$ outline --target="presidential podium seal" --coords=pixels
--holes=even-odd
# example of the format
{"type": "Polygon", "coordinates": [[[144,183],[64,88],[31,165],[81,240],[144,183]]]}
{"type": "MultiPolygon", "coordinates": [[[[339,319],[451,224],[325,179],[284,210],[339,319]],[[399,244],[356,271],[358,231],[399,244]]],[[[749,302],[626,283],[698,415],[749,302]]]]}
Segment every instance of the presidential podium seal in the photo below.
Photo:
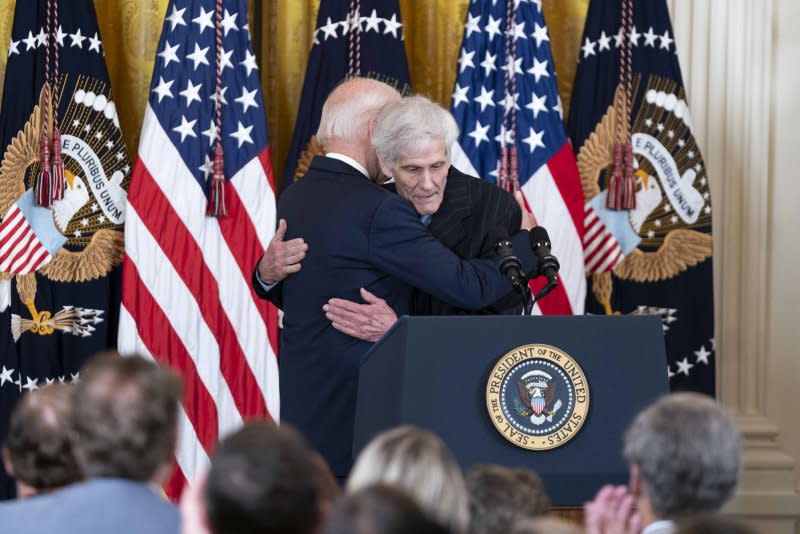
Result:
{"type": "Polygon", "coordinates": [[[522,448],[533,450],[547,450],[562,446],[576,435],[586,420],[589,407],[589,387],[584,372],[575,360],[559,348],[542,344],[531,344],[514,348],[501,357],[491,372],[486,386],[486,403],[489,415],[495,427],[508,441],[522,448]]]}

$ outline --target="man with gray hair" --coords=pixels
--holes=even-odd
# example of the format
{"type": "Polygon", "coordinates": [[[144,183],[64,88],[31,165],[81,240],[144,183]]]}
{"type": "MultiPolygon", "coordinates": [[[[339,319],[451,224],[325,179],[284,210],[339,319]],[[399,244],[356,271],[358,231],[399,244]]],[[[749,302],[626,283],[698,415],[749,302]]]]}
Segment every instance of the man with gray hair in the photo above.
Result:
{"type": "MultiPolygon", "coordinates": [[[[511,292],[511,284],[499,271],[494,256],[464,262],[432,236],[412,204],[374,183],[383,176],[372,140],[380,110],[399,101],[401,96],[390,86],[373,80],[357,78],[345,82],[331,93],[323,108],[318,137],[328,155],[314,158],[306,175],[286,189],[278,203],[279,228],[276,240],[298,245],[296,256],[306,255],[301,268],[280,282],[273,274],[267,253],[253,272],[256,292],[280,305],[284,311],[280,366],[281,420],[295,425],[328,461],[336,477],[345,478],[352,464],[352,443],[358,372],[361,359],[372,345],[335,330],[322,309],[334,294],[354,301],[363,289],[383,300],[398,315],[410,313],[413,286],[461,308],[481,309],[511,292]]],[[[525,235],[517,239],[519,249],[527,242],[525,235]]],[[[522,258],[529,267],[533,262],[532,254],[522,258]]],[[[421,202],[429,202],[430,189],[425,197],[421,202]]]]}
{"type": "MultiPolygon", "coordinates": [[[[462,259],[479,258],[489,253],[495,244],[487,241],[488,234],[499,226],[512,236],[522,229],[529,229],[535,224],[520,195],[515,199],[512,195],[489,182],[465,175],[452,166],[450,150],[458,136],[458,128],[450,113],[424,96],[411,96],[385,106],[378,116],[371,142],[382,174],[395,180],[385,187],[409,201],[433,236],[462,259]]],[[[375,342],[394,324],[398,316],[386,302],[366,290],[361,290],[364,303],[334,297],[325,306],[326,315],[336,329],[359,339],[375,342]]],[[[453,315],[483,313],[499,313],[520,314],[523,304],[521,296],[513,292],[479,311],[466,309],[417,289],[411,310],[413,315],[453,315]]],[[[277,268],[269,274],[277,280],[299,268],[303,253],[288,258],[281,253],[292,244],[273,243],[265,255],[277,268]]],[[[521,250],[515,249],[517,253],[528,251],[525,243],[521,250]]]]}
{"type": "Polygon", "coordinates": [[[683,518],[717,511],[730,499],[736,488],[741,467],[741,439],[736,425],[713,399],[696,393],[676,393],[662,398],[639,414],[626,432],[624,440],[624,455],[630,466],[630,482],[628,488],[607,486],[600,491],[594,501],[586,505],[586,531],[593,534],[619,534],[637,532],[642,527],[641,534],[672,534],[675,530],[675,521],[683,518]]]}

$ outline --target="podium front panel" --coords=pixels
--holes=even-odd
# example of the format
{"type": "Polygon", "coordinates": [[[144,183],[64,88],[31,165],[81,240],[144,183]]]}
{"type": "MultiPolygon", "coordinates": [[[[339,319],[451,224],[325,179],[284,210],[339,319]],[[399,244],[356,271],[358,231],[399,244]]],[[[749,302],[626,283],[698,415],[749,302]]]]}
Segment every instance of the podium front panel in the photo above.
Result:
{"type": "Polygon", "coordinates": [[[476,464],[486,463],[533,468],[543,479],[555,506],[577,506],[590,499],[603,484],[626,484],[628,470],[621,453],[623,433],[637,412],[668,390],[666,359],[661,322],[657,317],[606,317],[602,316],[544,317],[475,316],[471,317],[405,317],[365,356],[360,375],[354,446],[354,455],[377,433],[398,425],[409,424],[432,430],[446,442],[464,469],[476,464]],[[486,393],[490,373],[500,358],[509,351],[525,344],[544,344],[556,347],[576,360],[588,379],[589,409],[583,425],[574,437],[560,447],[541,451],[526,450],[511,443],[495,428],[487,410],[486,393]]]}

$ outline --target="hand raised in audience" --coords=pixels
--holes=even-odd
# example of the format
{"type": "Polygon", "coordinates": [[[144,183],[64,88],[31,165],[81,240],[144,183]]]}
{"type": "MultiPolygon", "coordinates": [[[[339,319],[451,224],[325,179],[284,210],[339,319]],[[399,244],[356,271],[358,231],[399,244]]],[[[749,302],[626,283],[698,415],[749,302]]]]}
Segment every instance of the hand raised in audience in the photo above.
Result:
{"type": "Polygon", "coordinates": [[[181,534],[212,534],[207,524],[206,513],[203,494],[208,473],[207,470],[200,473],[193,482],[185,487],[181,495],[180,502],[181,526],[181,534]]]}
{"type": "Polygon", "coordinates": [[[626,486],[613,486],[607,485],[600,490],[593,501],[587,503],[584,507],[586,534],[638,534],[641,529],[641,521],[639,516],[634,510],[635,499],[627,490],[626,486]]]}
{"type": "Polygon", "coordinates": [[[339,331],[355,338],[371,342],[377,342],[397,320],[397,316],[393,309],[384,301],[362,287],[359,292],[367,304],[360,304],[343,299],[334,298],[329,300],[327,304],[323,306],[327,318],[332,322],[332,326],[339,331]]]}
{"type": "Polygon", "coordinates": [[[297,272],[301,269],[301,261],[305,258],[308,247],[303,238],[297,238],[286,241],[283,240],[287,229],[286,219],[281,219],[277,229],[258,265],[260,279],[267,283],[272,284],[282,281],[290,274],[297,272]]]}

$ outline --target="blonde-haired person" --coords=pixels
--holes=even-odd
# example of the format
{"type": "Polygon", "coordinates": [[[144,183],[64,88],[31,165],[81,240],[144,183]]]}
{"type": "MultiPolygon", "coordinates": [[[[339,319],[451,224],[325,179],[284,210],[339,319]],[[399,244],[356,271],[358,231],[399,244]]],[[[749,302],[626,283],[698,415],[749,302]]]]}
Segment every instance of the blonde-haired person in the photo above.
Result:
{"type": "Polygon", "coordinates": [[[410,426],[403,426],[379,434],[366,446],[357,459],[346,486],[346,492],[351,493],[376,483],[393,485],[403,489],[416,500],[423,510],[433,518],[457,533],[466,533],[469,523],[468,496],[463,475],[453,455],[441,439],[431,432],[410,426]]]}

